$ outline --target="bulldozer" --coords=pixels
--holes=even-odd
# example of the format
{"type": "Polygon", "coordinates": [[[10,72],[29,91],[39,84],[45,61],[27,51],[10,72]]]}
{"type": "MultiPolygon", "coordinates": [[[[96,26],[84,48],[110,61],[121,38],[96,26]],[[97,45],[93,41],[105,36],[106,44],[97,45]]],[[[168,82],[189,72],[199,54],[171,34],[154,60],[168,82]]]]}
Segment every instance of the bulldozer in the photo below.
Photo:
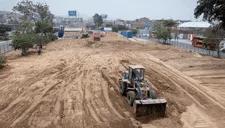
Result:
{"type": "Polygon", "coordinates": [[[122,96],[126,96],[126,101],[127,99],[128,104],[134,108],[134,113],[136,117],[144,116],[149,115],[157,116],[161,115],[164,116],[166,111],[166,106],[167,102],[165,98],[158,99],[156,94],[154,90],[152,88],[144,79],[145,67],[144,67],[140,65],[129,65],[128,71],[124,72],[123,77],[124,78],[119,79],[120,89],[120,93],[122,96]]]}

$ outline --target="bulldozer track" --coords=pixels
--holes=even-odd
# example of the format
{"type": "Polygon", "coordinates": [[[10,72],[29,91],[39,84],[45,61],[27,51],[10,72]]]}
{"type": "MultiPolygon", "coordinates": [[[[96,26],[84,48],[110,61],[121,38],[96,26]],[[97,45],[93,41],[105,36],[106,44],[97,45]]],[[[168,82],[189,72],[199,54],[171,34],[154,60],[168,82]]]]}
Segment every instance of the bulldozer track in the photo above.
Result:
{"type": "MultiPolygon", "coordinates": [[[[91,127],[104,128],[106,127],[113,128],[163,127],[182,128],[180,127],[194,128],[225,127],[225,101],[224,86],[223,75],[224,69],[215,74],[211,72],[207,76],[206,73],[216,66],[211,65],[210,68],[206,66],[208,62],[215,61],[210,58],[205,58],[195,65],[203,65],[209,69],[201,72],[202,67],[183,64],[185,68],[182,71],[182,67],[174,68],[179,65],[183,61],[179,54],[189,56],[191,60],[196,57],[190,53],[187,53],[175,48],[146,42],[145,44],[135,43],[119,37],[113,34],[106,37],[102,38],[102,41],[87,45],[89,39],[65,39],[56,41],[47,45],[41,56],[33,55],[26,57],[17,57],[14,53],[9,57],[8,64],[9,69],[0,71],[0,127],[9,128],[27,127],[36,128],[93,128],[91,127]],[[166,113],[166,117],[162,118],[156,117],[136,117],[132,114],[133,110],[119,93],[119,78],[123,78],[123,73],[130,64],[138,64],[143,65],[146,69],[146,79],[156,91],[159,97],[166,98],[168,103],[166,113]],[[192,71],[188,71],[192,68],[199,71],[199,74],[192,71]],[[210,83],[210,80],[219,80],[218,82],[210,83]],[[204,78],[208,78],[209,80],[203,80],[204,78]]],[[[223,60],[220,64],[224,64],[223,60]]]]}

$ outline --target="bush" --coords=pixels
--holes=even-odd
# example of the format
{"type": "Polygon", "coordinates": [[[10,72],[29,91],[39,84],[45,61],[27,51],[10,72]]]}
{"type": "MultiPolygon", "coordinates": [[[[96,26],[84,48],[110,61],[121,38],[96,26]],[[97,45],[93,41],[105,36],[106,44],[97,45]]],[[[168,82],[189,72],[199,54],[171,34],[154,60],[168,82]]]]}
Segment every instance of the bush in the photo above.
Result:
{"type": "Polygon", "coordinates": [[[28,49],[32,47],[34,46],[32,45],[36,42],[36,38],[35,34],[31,33],[24,33],[22,34],[17,34],[13,36],[12,46],[14,49],[15,50],[21,49],[22,51],[21,55],[22,54],[24,56],[28,55],[27,54],[28,49]]]}
{"type": "Polygon", "coordinates": [[[10,27],[3,24],[0,24],[0,40],[8,40],[8,36],[7,32],[12,30],[11,29],[10,27]]]}
{"type": "Polygon", "coordinates": [[[132,29],[132,32],[135,37],[137,34],[137,29],[132,29]]]}
{"type": "Polygon", "coordinates": [[[0,70],[6,62],[6,57],[2,56],[0,56],[0,70]]]}
{"type": "Polygon", "coordinates": [[[49,34],[48,37],[50,41],[54,41],[58,39],[58,37],[57,36],[53,34],[49,34]]]}
{"type": "Polygon", "coordinates": [[[54,41],[58,39],[56,35],[52,34],[49,34],[45,36],[43,35],[38,34],[40,35],[36,35],[36,38],[34,44],[38,44],[36,45],[42,44],[46,44],[50,42],[54,41]]]}

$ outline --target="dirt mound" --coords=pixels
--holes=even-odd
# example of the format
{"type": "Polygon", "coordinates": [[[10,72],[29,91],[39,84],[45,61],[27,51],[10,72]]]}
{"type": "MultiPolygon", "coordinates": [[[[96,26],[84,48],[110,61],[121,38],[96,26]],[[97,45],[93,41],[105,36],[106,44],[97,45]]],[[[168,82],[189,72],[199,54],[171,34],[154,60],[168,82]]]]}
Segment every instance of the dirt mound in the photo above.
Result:
{"type": "MultiPolygon", "coordinates": [[[[204,63],[206,68],[207,62],[212,62],[217,61],[219,66],[225,62],[203,57],[196,59],[192,53],[186,52],[169,46],[165,46],[152,43],[150,44],[137,44],[124,38],[117,37],[115,33],[107,33],[108,35],[101,39],[103,41],[93,42],[91,38],[87,39],[65,39],[56,41],[48,45],[41,56],[35,55],[24,57],[19,57],[15,56],[8,60],[9,69],[0,71],[0,127],[47,127],[51,128],[60,127],[70,128],[75,127],[83,127],[88,128],[97,127],[101,128],[110,127],[124,128],[131,127],[171,127],[175,128],[186,127],[224,127],[225,111],[223,107],[224,93],[220,92],[219,97],[220,101],[216,100],[208,93],[210,90],[203,87],[201,81],[190,78],[187,74],[194,74],[195,71],[182,73],[182,67],[184,71],[191,68],[187,63],[188,59],[196,64],[192,66],[193,70],[200,70],[200,65],[204,63]],[[158,97],[162,97],[166,98],[168,103],[167,108],[166,117],[147,117],[135,118],[133,115],[133,108],[129,106],[124,98],[119,93],[119,80],[129,64],[139,64],[146,67],[146,74],[145,79],[156,90],[158,97]]],[[[220,79],[225,77],[214,75],[212,78],[220,79]]],[[[216,68],[211,66],[210,69],[216,68]]],[[[217,91],[215,87],[213,91],[217,91]]]]}

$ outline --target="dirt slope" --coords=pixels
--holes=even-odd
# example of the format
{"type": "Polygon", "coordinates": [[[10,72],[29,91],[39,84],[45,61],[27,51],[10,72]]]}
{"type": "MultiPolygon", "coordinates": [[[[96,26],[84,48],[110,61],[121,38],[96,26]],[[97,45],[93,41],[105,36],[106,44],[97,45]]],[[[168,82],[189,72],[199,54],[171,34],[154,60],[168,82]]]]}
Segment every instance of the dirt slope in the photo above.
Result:
{"type": "MultiPolygon", "coordinates": [[[[17,57],[12,55],[9,59],[8,66],[0,74],[0,127],[22,127],[41,128],[45,127],[52,128],[87,128],[98,127],[102,128],[109,127],[123,128],[132,127],[172,127],[176,128],[185,127],[225,127],[225,109],[223,93],[220,100],[216,100],[211,94],[203,90],[211,90],[205,87],[200,78],[194,77],[190,72],[186,72],[178,67],[176,61],[169,60],[174,51],[176,54],[179,50],[175,48],[153,44],[142,44],[134,43],[118,37],[114,34],[110,34],[99,42],[92,42],[91,39],[74,40],[70,39],[63,40],[59,40],[48,45],[41,56],[33,55],[26,57],[17,57]],[[135,118],[132,114],[132,109],[119,94],[118,80],[126,69],[124,68],[130,64],[140,64],[146,67],[146,80],[153,85],[159,96],[157,97],[165,97],[168,102],[166,118],[159,118],[147,117],[135,118]],[[166,50],[170,51],[160,56],[161,52],[166,50]]],[[[179,51],[183,53],[191,58],[196,58],[190,53],[179,51]]],[[[218,78],[217,74],[212,74],[210,78],[218,78]]],[[[219,83],[224,85],[224,80],[219,83]]],[[[201,61],[206,65],[208,63],[201,61]]],[[[203,82],[208,84],[208,81],[203,82]]]]}

